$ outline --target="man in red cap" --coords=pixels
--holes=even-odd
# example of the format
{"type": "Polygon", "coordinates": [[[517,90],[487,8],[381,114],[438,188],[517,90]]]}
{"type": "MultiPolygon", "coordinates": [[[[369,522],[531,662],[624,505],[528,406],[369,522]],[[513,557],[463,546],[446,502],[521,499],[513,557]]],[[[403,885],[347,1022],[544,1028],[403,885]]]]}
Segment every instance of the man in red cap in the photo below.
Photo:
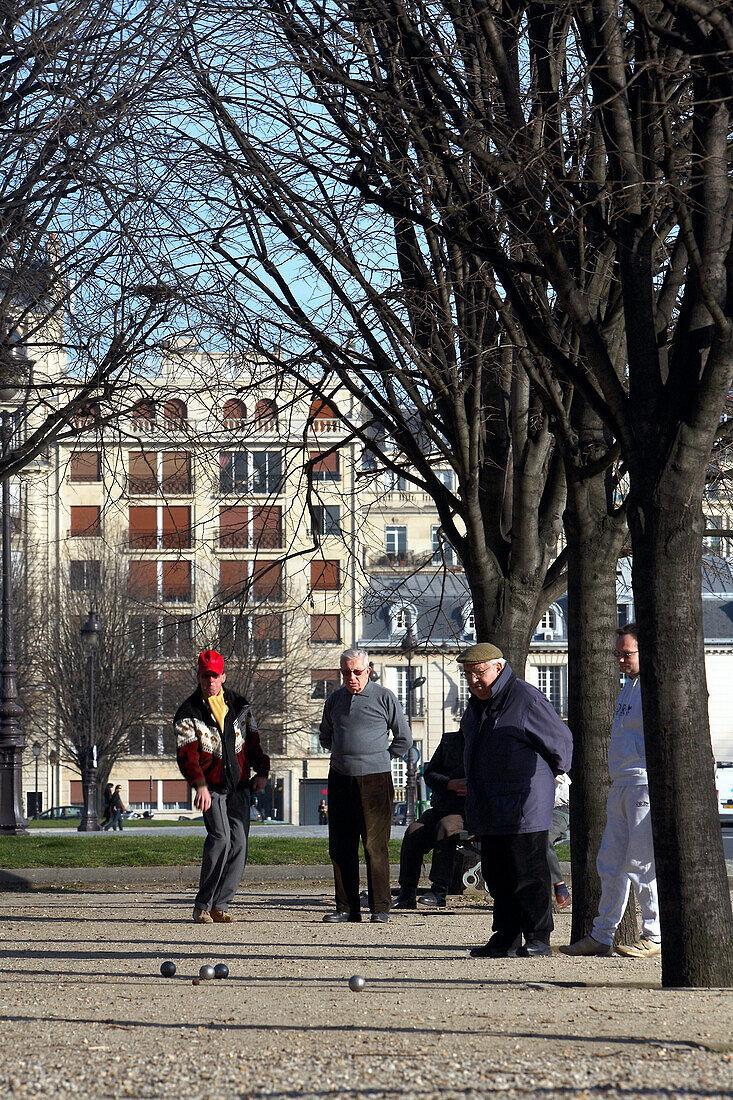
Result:
{"type": "Polygon", "coordinates": [[[193,918],[195,923],[229,923],[235,920],[228,907],[241,881],[246,863],[251,794],[264,788],[271,762],[261,747],[258,729],[248,702],[244,697],[224,688],[225,677],[223,656],[210,648],[200,654],[198,662],[198,687],[179,708],[174,719],[178,765],[183,775],[195,790],[194,806],[203,813],[207,836],[204,844],[199,890],[194,903],[193,918]]]}

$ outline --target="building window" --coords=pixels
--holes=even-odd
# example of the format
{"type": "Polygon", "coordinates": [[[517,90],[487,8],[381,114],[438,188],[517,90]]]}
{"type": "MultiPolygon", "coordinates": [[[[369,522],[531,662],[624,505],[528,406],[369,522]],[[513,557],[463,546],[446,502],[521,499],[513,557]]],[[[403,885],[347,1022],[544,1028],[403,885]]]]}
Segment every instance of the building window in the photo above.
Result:
{"type": "Polygon", "coordinates": [[[631,619],[631,605],[627,603],[617,603],[617,627],[624,627],[631,619]]]}
{"type": "Polygon", "coordinates": [[[538,665],[537,669],[539,690],[545,695],[559,716],[564,717],[564,712],[562,692],[562,670],[560,666],[538,665]]]}
{"type": "Polygon", "coordinates": [[[243,657],[248,654],[250,643],[250,620],[248,615],[222,615],[220,619],[219,638],[219,648],[226,657],[233,656],[243,657]]]}
{"type": "Polygon", "coordinates": [[[320,729],[317,725],[310,733],[309,756],[325,755],[329,754],[329,750],[324,748],[320,743],[320,729]]]}
{"type": "Polygon", "coordinates": [[[310,698],[316,700],[324,700],[334,691],[339,687],[340,677],[339,671],[334,669],[311,669],[311,691],[310,698]]]}
{"type": "Polygon", "coordinates": [[[256,450],[251,453],[252,470],[251,475],[251,492],[255,494],[278,494],[282,492],[283,480],[281,451],[262,451],[256,450]]]}
{"type": "Polygon", "coordinates": [[[437,479],[445,485],[448,489],[452,491],[454,487],[454,471],[451,469],[439,469],[435,471],[437,479]]]}
{"type": "Polygon", "coordinates": [[[161,653],[164,658],[169,659],[190,657],[193,645],[192,622],[190,618],[172,618],[162,620],[161,633],[161,653]]]}
{"type": "Polygon", "coordinates": [[[340,642],[340,616],[337,614],[327,614],[323,615],[310,615],[310,639],[312,643],[331,644],[340,642]]]}
{"type": "Polygon", "coordinates": [[[72,505],[70,509],[71,516],[70,531],[70,537],[101,537],[101,510],[99,506],[76,506],[72,505]]]}
{"type": "MultiPolygon", "coordinates": [[[[724,541],[721,536],[713,534],[707,534],[703,539],[703,545],[710,553],[721,555],[724,551],[724,541]]],[[[706,530],[721,530],[723,527],[723,517],[720,515],[709,515],[704,516],[706,530]]]]}
{"type": "MultiPolygon", "coordinates": [[[[406,714],[408,713],[408,693],[409,689],[408,670],[407,666],[399,666],[386,671],[391,684],[395,684],[394,691],[406,714]]],[[[418,685],[412,690],[411,711],[411,717],[423,717],[423,685],[418,685]]],[[[420,666],[412,665],[409,670],[411,674],[413,683],[422,676],[422,670],[420,666]]]]}
{"type": "Polygon", "coordinates": [[[444,564],[447,566],[455,566],[457,562],[455,550],[445,538],[442,532],[440,525],[433,525],[431,528],[432,550],[433,551],[432,560],[433,564],[444,564]]]}
{"type": "Polygon", "coordinates": [[[277,428],[278,424],[278,412],[276,402],[272,399],[261,399],[256,402],[254,413],[254,421],[259,428],[265,430],[273,430],[277,428]]]}
{"type": "Polygon", "coordinates": [[[406,562],[407,548],[407,527],[404,525],[387,525],[385,529],[385,548],[386,554],[390,561],[398,564],[406,562]]]}
{"type": "Polygon", "coordinates": [[[554,635],[557,629],[557,618],[555,613],[552,609],[548,609],[543,615],[536,629],[535,633],[553,634],[554,635]]]}
{"type": "Polygon", "coordinates": [[[163,809],[168,810],[191,809],[191,797],[190,788],[186,780],[180,779],[174,779],[170,780],[162,779],[162,789],[163,809]]]}
{"type": "Polygon", "coordinates": [[[473,603],[468,603],[463,609],[463,631],[464,635],[475,638],[476,634],[476,627],[473,603]]]}
{"type": "Polygon", "coordinates": [[[320,399],[315,399],[311,405],[309,413],[308,422],[314,431],[319,432],[328,432],[335,431],[337,426],[336,415],[332,408],[326,403],[320,399]]]}
{"type": "Polygon", "coordinates": [[[192,583],[192,563],[187,561],[130,561],[129,566],[129,575],[128,584],[131,597],[141,602],[156,602],[189,603],[193,600],[192,583]]]}
{"type": "Polygon", "coordinates": [[[238,399],[230,399],[224,402],[222,414],[223,425],[225,429],[231,429],[240,427],[242,422],[246,419],[246,408],[244,402],[238,399]]]}
{"type": "Polygon", "coordinates": [[[75,452],[71,454],[69,465],[69,478],[72,483],[92,483],[101,481],[101,456],[99,450],[75,452]]]}
{"type": "Polygon", "coordinates": [[[179,426],[185,423],[187,419],[187,406],[181,399],[169,399],[164,403],[163,410],[163,417],[169,426],[179,426]]]}
{"type": "Polygon", "coordinates": [[[282,544],[282,510],[280,506],[262,506],[255,507],[235,506],[220,509],[220,534],[219,545],[223,548],[242,548],[273,549],[280,548],[282,544]]]}
{"type": "Polygon", "coordinates": [[[390,633],[393,635],[404,635],[411,628],[414,636],[417,636],[416,621],[416,616],[414,607],[403,605],[393,605],[389,610],[389,615],[390,633]]]}
{"type": "Polygon", "coordinates": [[[248,483],[248,455],[246,451],[239,452],[221,452],[219,456],[219,488],[221,493],[246,492],[248,483]]]}
{"type": "Polygon", "coordinates": [[[283,616],[280,614],[252,615],[252,649],[255,657],[278,657],[282,655],[283,649],[283,616]]]}
{"type": "Polygon", "coordinates": [[[314,506],[312,509],[313,521],[312,534],[317,537],[340,535],[342,531],[340,523],[340,506],[336,505],[328,505],[326,506],[314,506]]]}
{"type": "Polygon", "coordinates": [[[234,655],[243,657],[251,655],[262,658],[277,657],[282,655],[283,647],[283,618],[281,614],[265,614],[261,615],[222,615],[220,621],[220,649],[225,656],[234,655]]]}
{"type": "Polygon", "coordinates": [[[156,413],[154,402],[150,400],[143,399],[135,403],[132,409],[132,416],[133,426],[148,427],[155,423],[156,413]]]}
{"type": "Polygon", "coordinates": [[[384,474],[384,487],[387,492],[408,492],[412,487],[403,476],[391,470],[386,470],[384,474]]]}
{"type": "Polygon", "coordinates": [[[312,464],[312,481],[340,481],[341,476],[340,473],[339,454],[336,450],[324,455],[316,451],[311,451],[309,454],[309,460],[312,464]]]}
{"type": "Polygon", "coordinates": [[[403,791],[406,783],[407,774],[406,773],[406,762],[401,758],[392,758],[391,765],[393,785],[396,791],[403,791]]]}
{"type": "Polygon", "coordinates": [[[129,546],[138,549],[165,549],[178,550],[190,548],[192,541],[190,517],[191,509],[187,506],[171,505],[159,506],[129,506],[129,546]]]}
{"type": "Polygon", "coordinates": [[[85,592],[97,589],[100,583],[100,575],[101,563],[97,560],[71,560],[70,565],[69,582],[71,591],[85,592]]]}
{"type": "Polygon", "coordinates": [[[340,587],[340,562],[336,560],[319,560],[310,562],[310,586],[312,591],[338,591],[340,587]]]}
{"type": "Polygon", "coordinates": [[[166,495],[183,495],[191,493],[191,479],[190,456],[187,452],[170,452],[130,451],[128,458],[129,465],[128,490],[129,495],[156,495],[159,491],[166,495]]]}

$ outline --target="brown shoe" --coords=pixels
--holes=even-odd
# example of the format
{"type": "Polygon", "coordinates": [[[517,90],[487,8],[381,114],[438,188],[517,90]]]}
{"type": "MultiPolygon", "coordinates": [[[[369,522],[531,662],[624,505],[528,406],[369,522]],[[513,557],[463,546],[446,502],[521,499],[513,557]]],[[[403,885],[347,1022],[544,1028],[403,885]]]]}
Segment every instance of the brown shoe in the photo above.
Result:
{"type": "Polygon", "coordinates": [[[204,924],[213,923],[213,916],[207,911],[196,908],[193,909],[193,922],[199,924],[204,924]]]}
{"type": "Polygon", "coordinates": [[[220,923],[231,923],[235,922],[237,918],[228,912],[226,911],[222,911],[212,908],[210,916],[213,922],[220,923]]]}
{"type": "Polygon", "coordinates": [[[647,958],[661,956],[661,944],[644,937],[642,937],[634,943],[629,945],[619,945],[615,948],[618,954],[626,957],[639,958],[647,958]]]}
{"type": "Polygon", "coordinates": [[[576,942],[570,945],[559,947],[561,953],[572,956],[596,956],[607,957],[611,956],[613,952],[612,947],[594,939],[590,934],[576,942]]]}

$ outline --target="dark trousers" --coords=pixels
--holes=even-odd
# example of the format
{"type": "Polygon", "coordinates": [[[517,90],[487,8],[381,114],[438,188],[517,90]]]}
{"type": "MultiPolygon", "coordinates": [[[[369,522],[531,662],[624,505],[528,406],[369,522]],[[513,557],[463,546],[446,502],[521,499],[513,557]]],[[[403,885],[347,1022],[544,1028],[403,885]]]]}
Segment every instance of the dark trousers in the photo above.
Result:
{"type": "Polygon", "coordinates": [[[390,878],[388,844],[390,836],[394,793],[391,772],[349,777],[331,769],[328,778],[328,807],[329,853],[334,869],[336,907],[340,911],[357,915],[360,910],[359,885],[359,839],[363,842],[366,863],[369,907],[372,912],[387,912],[390,908],[390,878]]]}
{"type": "Polygon", "coordinates": [[[251,792],[247,788],[227,794],[211,791],[211,806],[203,815],[207,834],[203,850],[199,889],[194,903],[196,908],[208,911],[212,909],[226,911],[242,879],[246,863],[250,817],[251,792]]]}
{"type": "Polygon", "coordinates": [[[520,945],[522,933],[527,943],[548,943],[553,929],[550,874],[547,858],[547,831],[523,834],[503,835],[485,835],[481,837],[482,874],[494,901],[493,918],[494,943],[503,949],[515,948],[520,945]]]}
{"type": "Polygon", "coordinates": [[[416,891],[421,872],[423,857],[432,849],[433,853],[429,877],[434,885],[447,892],[450,888],[458,836],[465,827],[463,815],[449,814],[430,808],[420,815],[419,819],[408,827],[404,835],[401,849],[399,882],[401,887],[407,891],[416,891]]]}

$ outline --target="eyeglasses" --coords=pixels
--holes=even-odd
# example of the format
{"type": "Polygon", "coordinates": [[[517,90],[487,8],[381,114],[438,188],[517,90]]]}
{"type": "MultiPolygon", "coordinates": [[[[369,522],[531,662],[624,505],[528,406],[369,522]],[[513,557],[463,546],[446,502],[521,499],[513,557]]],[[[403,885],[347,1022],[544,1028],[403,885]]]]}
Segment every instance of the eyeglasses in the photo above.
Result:
{"type": "Polygon", "coordinates": [[[628,658],[636,654],[640,651],[636,650],[634,651],[615,651],[618,658],[628,658]]]}
{"type": "Polygon", "coordinates": [[[353,676],[358,678],[364,675],[368,675],[371,670],[368,668],[364,669],[355,669],[341,670],[342,675],[345,679],[353,676]]]}
{"type": "Polygon", "coordinates": [[[470,671],[464,669],[462,675],[467,681],[484,679],[492,673],[494,666],[490,666],[483,669],[478,669],[470,671]]]}

